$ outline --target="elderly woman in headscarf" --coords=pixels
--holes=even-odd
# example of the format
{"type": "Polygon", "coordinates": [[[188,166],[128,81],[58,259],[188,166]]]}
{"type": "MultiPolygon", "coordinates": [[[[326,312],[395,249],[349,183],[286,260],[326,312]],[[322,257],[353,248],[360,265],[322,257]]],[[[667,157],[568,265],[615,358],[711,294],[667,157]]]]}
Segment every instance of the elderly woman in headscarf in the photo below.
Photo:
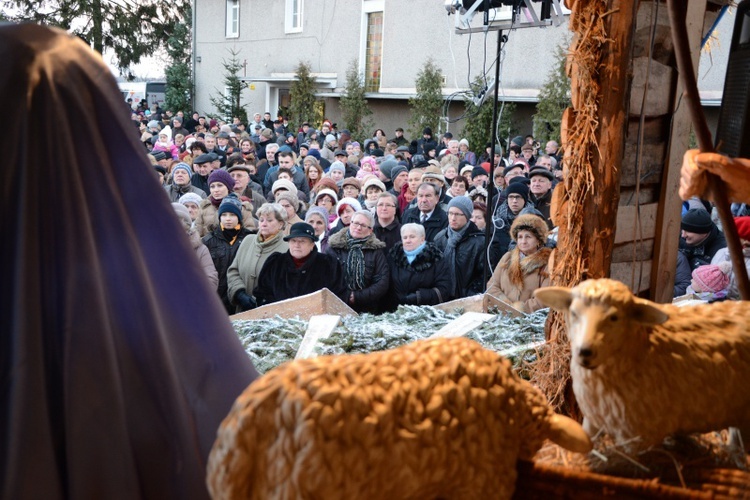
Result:
{"type": "Polygon", "coordinates": [[[368,312],[373,313],[382,312],[384,306],[381,302],[387,293],[389,285],[389,269],[384,251],[385,245],[373,235],[374,217],[371,212],[360,208],[351,218],[351,222],[348,227],[329,237],[329,247],[325,252],[336,257],[344,271],[344,278],[349,294],[347,303],[358,312],[368,312]]]}
{"type": "Polygon", "coordinates": [[[533,295],[534,290],[549,286],[550,282],[548,265],[552,249],[546,247],[548,232],[547,224],[542,217],[532,214],[522,214],[515,218],[510,230],[512,239],[516,243],[516,247],[505,254],[500,261],[487,285],[487,294],[492,295],[526,313],[530,313],[544,307],[533,295]]]}
{"type": "Polygon", "coordinates": [[[329,213],[325,208],[318,206],[314,206],[309,208],[305,216],[305,222],[309,224],[313,227],[315,234],[318,239],[315,243],[319,252],[325,252],[328,248],[328,235],[329,213]]]}
{"type": "Polygon", "coordinates": [[[271,254],[288,251],[288,245],[283,238],[285,234],[284,229],[287,222],[288,211],[278,204],[266,203],[258,209],[259,225],[259,234],[247,236],[240,245],[234,260],[227,270],[227,296],[236,307],[238,313],[255,307],[255,300],[252,294],[263,265],[271,254]]]}
{"type": "MultiPolygon", "coordinates": [[[[202,238],[210,233],[219,226],[218,208],[222,200],[228,195],[233,192],[235,181],[227,171],[222,169],[219,169],[212,172],[209,176],[208,181],[210,193],[208,197],[201,201],[198,215],[195,220],[195,226],[202,238]]],[[[252,231],[256,230],[257,228],[253,215],[251,202],[246,201],[242,201],[243,222],[243,226],[252,231]]]]}
{"type": "Polygon", "coordinates": [[[287,215],[286,221],[285,234],[289,234],[289,231],[292,225],[298,222],[303,222],[303,219],[298,215],[300,210],[301,203],[295,195],[288,191],[286,192],[280,192],[276,194],[276,203],[284,209],[287,215]]]}

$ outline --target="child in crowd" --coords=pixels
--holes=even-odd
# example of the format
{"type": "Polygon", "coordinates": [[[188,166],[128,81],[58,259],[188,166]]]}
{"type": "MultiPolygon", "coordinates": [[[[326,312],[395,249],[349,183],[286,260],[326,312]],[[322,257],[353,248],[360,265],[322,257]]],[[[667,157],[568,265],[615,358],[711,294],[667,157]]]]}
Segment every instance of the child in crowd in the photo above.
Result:
{"type": "Polygon", "coordinates": [[[711,302],[720,300],[724,300],[727,296],[730,282],[731,262],[723,262],[717,265],[705,265],[697,267],[692,273],[691,285],[687,287],[686,294],[694,294],[702,300],[711,302]]]}

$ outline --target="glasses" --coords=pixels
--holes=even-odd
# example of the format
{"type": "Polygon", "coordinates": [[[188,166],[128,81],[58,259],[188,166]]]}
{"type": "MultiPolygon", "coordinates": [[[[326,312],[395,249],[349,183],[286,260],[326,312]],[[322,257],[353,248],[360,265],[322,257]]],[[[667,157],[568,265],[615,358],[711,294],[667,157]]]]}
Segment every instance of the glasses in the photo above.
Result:
{"type": "Polygon", "coordinates": [[[513,200],[518,201],[525,199],[522,196],[518,195],[510,195],[506,198],[509,200],[513,200]]]}
{"type": "Polygon", "coordinates": [[[352,226],[357,227],[361,229],[370,229],[371,227],[371,226],[364,224],[356,222],[352,222],[351,225],[352,226]]]}
{"type": "Polygon", "coordinates": [[[448,217],[466,217],[464,216],[466,215],[461,212],[450,212],[449,210],[448,215],[448,217]]]}
{"type": "Polygon", "coordinates": [[[376,207],[379,208],[383,208],[387,207],[392,208],[396,208],[396,205],[390,204],[377,204],[376,207]]]}

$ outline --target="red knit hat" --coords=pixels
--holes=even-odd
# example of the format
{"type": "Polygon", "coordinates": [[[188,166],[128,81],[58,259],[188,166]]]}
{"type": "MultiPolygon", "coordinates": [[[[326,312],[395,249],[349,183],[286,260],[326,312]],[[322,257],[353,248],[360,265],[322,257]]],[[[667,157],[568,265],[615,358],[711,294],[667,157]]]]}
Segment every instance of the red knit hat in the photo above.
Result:
{"type": "Polygon", "coordinates": [[[750,241],[750,216],[744,216],[740,217],[735,217],[734,220],[737,230],[739,237],[744,240],[750,241]]]}
{"type": "Polygon", "coordinates": [[[723,268],[717,265],[704,265],[696,268],[692,273],[692,277],[695,282],[702,290],[694,290],[697,292],[707,292],[716,293],[725,289],[729,286],[730,280],[728,273],[731,268],[727,266],[723,268]],[[723,269],[727,269],[726,273],[723,269]]]}

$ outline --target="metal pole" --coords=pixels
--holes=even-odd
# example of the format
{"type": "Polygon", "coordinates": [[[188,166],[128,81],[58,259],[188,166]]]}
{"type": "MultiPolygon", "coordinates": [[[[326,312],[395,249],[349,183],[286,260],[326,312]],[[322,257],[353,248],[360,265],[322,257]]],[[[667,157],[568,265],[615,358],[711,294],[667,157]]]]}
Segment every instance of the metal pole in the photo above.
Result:
{"type": "Polygon", "coordinates": [[[495,193],[494,176],[494,171],[496,166],[494,161],[497,132],[498,112],[498,101],[500,82],[500,55],[503,37],[502,30],[498,30],[497,47],[497,58],[495,62],[495,84],[493,106],[493,115],[491,132],[490,167],[489,177],[490,181],[487,190],[487,208],[488,222],[485,229],[485,248],[484,255],[485,259],[483,275],[483,289],[486,290],[486,285],[490,275],[488,252],[491,242],[493,232],[494,208],[493,198],[495,193]]]}

